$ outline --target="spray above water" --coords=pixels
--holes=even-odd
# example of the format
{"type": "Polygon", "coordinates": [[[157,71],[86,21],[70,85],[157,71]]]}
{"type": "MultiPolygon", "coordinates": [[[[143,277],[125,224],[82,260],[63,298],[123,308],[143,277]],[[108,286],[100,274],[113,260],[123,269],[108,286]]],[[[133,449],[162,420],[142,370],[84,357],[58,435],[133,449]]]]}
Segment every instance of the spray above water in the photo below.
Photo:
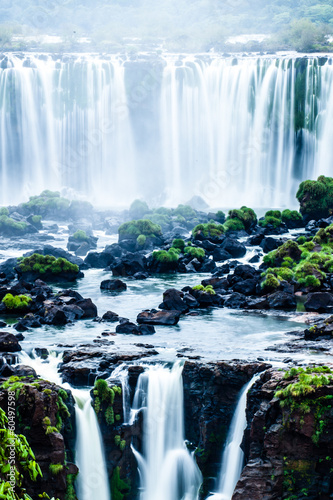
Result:
{"type": "Polygon", "coordinates": [[[133,404],[132,420],[139,410],[143,412],[144,422],[144,432],[143,451],[142,455],[133,450],[137,459],[141,482],[141,489],[140,500],[197,500],[202,477],[193,455],[187,450],[184,438],[184,428],[182,370],[182,366],[178,363],[171,369],[159,366],[150,367],[139,377],[133,404]]]}

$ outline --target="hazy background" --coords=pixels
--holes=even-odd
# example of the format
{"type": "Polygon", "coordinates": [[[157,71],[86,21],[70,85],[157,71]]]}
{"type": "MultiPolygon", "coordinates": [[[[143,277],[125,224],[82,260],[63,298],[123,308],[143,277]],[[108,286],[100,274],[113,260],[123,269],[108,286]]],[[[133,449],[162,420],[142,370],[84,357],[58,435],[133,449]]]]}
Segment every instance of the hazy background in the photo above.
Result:
{"type": "Polygon", "coordinates": [[[265,40],[261,45],[256,42],[238,44],[232,48],[260,50],[295,49],[301,51],[331,50],[326,34],[333,34],[333,0],[316,1],[312,0],[167,0],[160,1],[152,0],[0,0],[0,49],[24,50],[37,48],[42,41],[35,36],[48,35],[57,35],[61,37],[56,43],[48,44],[43,39],[43,46],[49,50],[85,50],[89,48],[95,50],[116,50],[125,47],[134,52],[144,48],[161,48],[173,51],[202,51],[231,49],[225,43],[228,37],[243,34],[270,34],[270,38],[265,40]]]}

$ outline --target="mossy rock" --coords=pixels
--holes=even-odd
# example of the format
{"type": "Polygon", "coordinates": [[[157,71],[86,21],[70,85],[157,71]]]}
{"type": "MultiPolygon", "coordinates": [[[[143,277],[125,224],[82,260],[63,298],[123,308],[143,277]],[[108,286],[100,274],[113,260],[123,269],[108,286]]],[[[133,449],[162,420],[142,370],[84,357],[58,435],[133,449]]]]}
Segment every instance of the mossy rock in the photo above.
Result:
{"type": "Polygon", "coordinates": [[[37,279],[41,279],[44,281],[65,281],[74,281],[78,278],[84,275],[80,272],[78,266],[63,258],[58,258],[48,255],[33,254],[32,256],[18,259],[18,264],[16,268],[19,277],[23,277],[27,281],[33,281],[37,279]]]}
{"type": "Polygon", "coordinates": [[[142,219],[138,220],[134,220],[123,224],[119,227],[118,231],[119,237],[119,241],[126,239],[137,239],[141,235],[152,238],[160,237],[162,234],[161,227],[158,225],[147,219],[142,219]]]}
{"type": "Polygon", "coordinates": [[[223,235],[225,231],[224,227],[220,224],[216,224],[211,222],[209,223],[204,223],[196,225],[192,231],[192,234],[195,239],[199,239],[203,240],[205,239],[214,240],[212,241],[220,240],[223,235]]]}
{"type": "Polygon", "coordinates": [[[316,181],[310,180],[303,181],[300,185],[296,195],[296,197],[300,204],[300,211],[304,218],[308,221],[313,219],[317,220],[324,217],[328,217],[333,214],[333,178],[329,177],[321,176],[316,181]]]}

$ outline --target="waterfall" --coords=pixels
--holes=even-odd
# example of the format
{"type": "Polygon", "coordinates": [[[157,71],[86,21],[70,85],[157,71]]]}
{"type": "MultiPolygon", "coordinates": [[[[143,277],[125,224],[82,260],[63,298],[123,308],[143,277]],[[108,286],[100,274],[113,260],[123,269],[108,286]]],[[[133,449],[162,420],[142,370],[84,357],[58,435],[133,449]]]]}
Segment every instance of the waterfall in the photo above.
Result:
{"type": "Polygon", "coordinates": [[[136,197],[145,198],[152,205],[175,205],[199,194],[211,206],[232,207],[245,204],[255,207],[296,207],[295,193],[300,180],[330,173],[332,161],[333,70],[332,59],[321,57],[222,57],[218,55],[163,55],[133,60],[117,55],[106,57],[87,54],[64,56],[30,54],[24,55],[6,54],[0,65],[0,205],[22,201],[32,194],[38,194],[44,189],[62,190],[63,194],[85,197],[98,205],[107,206],[126,205],[136,197]]]}
{"type": "Polygon", "coordinates": [[[107,470],[104,454],[103,444],[96,415],[91,403],[91,398],[88,390],[82,390],[72,389],[76,404],[75,410],[76,414],[77,437],[76,448],[76,463],[79,469],[79,474],[76,483],[77,493],[79,500],[91,500],[95,499],[102,500],[110,500],[110,494],[107,470]]]}
{"type": "Polygon", "coordinates": [[[219,483],[218,492],[208,497],[207,500],[231,500],[235,488],[242,471],[244,458],[244,454],[241,448],[244,433],[247,423],[246,416],[247,396],[249,391],[260,376],[261,375],[255,375],[245,386],[242,390],[239,399],[231,424],[222,458],[222,463],[219,483]]]}
{"type": "Polygon", "coordinates": [[[37,373],[41,377],[65,388],[70,389],[76,402],[75,409],[77,438],[76,441],[76,464],[80,470],[75,485],[79,500],[92,500],[95,498],[99,500],[111,500],[103,443],[96,414],[91,404],[91,397],[88,389],[84,390],[73,388],[67,383],[63,384],[58,371],[58,366],[62,359],[62,353],[58,354],[51,352],[46,360],[42,360],[33,353],[33,358],[23,351],[20,355],[20,362],[32,367],[37,373]]]}
{"type": "Polygon", "coordinates": [[[139,378],[133,403],[134,414],[141,410],[144,417],[144,424],[143,455],[133,450],[137,459],[141,482],[141,491],[140,500],[197,500],[202,478],[198,467],[192,454],[187,450],[184,439],[183,391],[182,378],[182,366],[177,363],[170,369],[160,366],[149,367],[139,378]]]}

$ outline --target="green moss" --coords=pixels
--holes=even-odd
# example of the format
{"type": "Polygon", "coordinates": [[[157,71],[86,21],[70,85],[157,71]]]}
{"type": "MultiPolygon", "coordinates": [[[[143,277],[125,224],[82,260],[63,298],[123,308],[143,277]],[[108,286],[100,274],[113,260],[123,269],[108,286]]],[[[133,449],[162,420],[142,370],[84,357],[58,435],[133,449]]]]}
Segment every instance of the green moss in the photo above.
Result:
{"type": "Polygon", "coordinates": [[[31,220],[32,220],[32,223],[35,224],[40,224],[42,219],[42,216],[40,215],[34,215],[31,220]]]}
{"type": "Polygon", "coordinates": [[[192,290],[199,291],[201,291],[210,295],[215,295],[216,293],[211,285],[207,285],[205,288],[203,285],[196,285],[192,287],[192,290]]]}
{"type": "Polygon", "coordinates": [[[302,245],[307,242],[307,238],[304,236],[300,236],[297,240],[298,244],[301,245],[302,245]]]}
{"type": "Polygon", "coordinates": [[[89,241],[89,237],[87,235],[85,231],[81,230],[77,230],[72,236],[72,238],[80,242],[84,242],[84,241],[88,242],[89,241]]]}
{"type": "Polygon", "coordinates": [[[63,465],[59,463],[55,464],[50,463],[52,464],[49,465],[49,469],[52,475],[57,476],[63,469],[63,465]]]}
{"type": "Polygon", "coordinates": [[[141,218],[146,214],[149,212],[149,208],[146,202],[140,200],[136,200],[134,201],[133,201],[129,209],[130,216],[134,218],[141,218]]]}
{"type": "Polygon", "coordinates": [[[28,309],[29,305],[32,301],[31,297],[25,295],[21,295],[13,296],[12,294],[8,293],[7,293],[2,300],[2,303],[6,304],[5,305],[7,310],[17,312],[21,312],[28,309]]]}
{"type": "Polygon", "coordinates": [[[137,237],[137,244],[140,246],[144,246],[146,242],[146,236],[142,234],[137,237]]]}
{"type": "Polygon", "coordinates": [[[68,210],[71,202],[67,199],[60,197],[60,192],[53,192],[48,190],[44,190],[40,195],[30,197],[29,202],[21,204],[20,207],[24,209],[30,213],[36,215],[46,216],[51,214],[55,212],[64,212],[68,210]]]}
{"type": "Polygon", "coordinates": [[[25,222],[18,222],[11,218],[6,215],[1,215],[0,218],[0,232],[1,232],[5,233],[9,231],[17,234],[18,235],[23,234],[26,230],[28,226],[29,225],[25,222]]]}
{"type": "Polygon", "coordinates": [[[188,205],[178,205],[178,206],[174,211],[174,215],[178,215],[182,217],[187,221],[196,217],[196,213],[194,209],[188,205]]]}
{"type": "Polygon", "coordinates": [[[265,279],[261,284],[261,288],[265,290],[273,290],[277,289],[280,285],[280,283],[278,279],[272,273],[268,273],[265,278],[265,279]]]}
{"type": "Polygon", "coordinates": [[[183,252],[185,247],[185,243],[183,239],[177,238],[175,239],[174,239],[172,243],[172,247],[178,249],[182,252],[183,252]]]}
{"type": "Polygon", "coordinates": [[[186,247],[184,251],[185,256],[186,255],[190,255],[192,257],[202,261],[205,257],[205,251],[203,248],[195,247],[186,247]]]}
{"type": "Polygon", "coordinates": [[[69,261],[63,258],[59,258],[57,259],[53,256],[47,255],[33,254],[32,256],[18,259],[19,261],[18,266],[18,270],[23,273],[32,272],[43,275],[47,273],[55,275],[62,273],[75,274],[79,272],[79,267],[75,264],[70,263],[69,261]]]}
{"type": "Polygon", "coordinates": [[[121,470],[119,466],[114,469],[111,479],[111,494],[112,500],[123,500],[130,490],[130,487],[127,481],[122,480],[120,477],[120,472],[121,470]]]}
{"type": "Polygon", "coordinates": [[[291,221],[296,222],[300,222],[303,220],[302,216],[298,211],[294,210],[285,209],[282,213],[281,217],[283,222],[287,222],[291,221]]]}
{"type": "Polygon", "coordinates": [[[1,207],[0,210],[0,216],[9,216],[9,212],[7,208],[5,207],[1,207]]]}
{"type": "Polygon", "coordinates": [[[223,226],[225,232],[232,231],[238,231],[245,230],[245,226],[242,221],[236,218],[230,218],[232,219],[227,219],[223,226]]]}
{"type": "Polygon", "coordinates": [[[119,227],[118,232],[120,236],[130,238],[137,237],[141,235],[152,237],[153,236],[161,236],[162,232],[160,226],[147,219],[141,219],[139,220],[134,220],[123,224],[119,227]]]}
{"type": "Polygon", "coordinates": [[[277,228],[281,226],[282,222],[282,220],[277,218],[273,216],[269,216],[265,215],[265,217],[263,220],[259,220],[259,225],[262,227],[266,227],[269,225],[274,226],[272,227],[277,228]]]}
{"type": "Polygon", "coordinates": [[[122,391],[121,387],[116,386],[110,387],[107,382],[103,379],[99,379],[95,382],[94,391],[95,396],[94,407],[95,411],[98,416],[101,412],[103,405],[105,409],[104,415],[106,422],[109,426],[113,425],[115,420],[113,405],[116,394],[121,395],[122,391]]]}
{"type": "Polygon", "coordinates": [[[192,231],[193,237],[196,238],[199,236],[203,236],[206,238],[211,238],[215,239],[220,237],[225,232],[224,227],[220,224],[211,223],[207,223],[205,224],[197,224],[192,231]]]}
{"type": "Polygon", "coordinates": [[[66,479],[66,487],[65,500],[77,500],[77,498],[75,490],[75,486],[74,486],[77,475],[78,474],[67,474],[66,479]]]}
{"type": "Polygon", "coordinates": [[[125,440],[121,440],[120,445],[120,450],[122,451],[124,450],[126,446],[126,442],[125,440]]]}
{"type": "Polygon", "coordinates": [[[321,176],[316,181],[310,180],[303,181],[300,185],[296,195],[297,200],[300,202],[300,211],[302,215],[306,215],[309,218],[317,219],[321,217],[327,217],[331,215],[333,211],[333,178],[329,177],[321,176]]]}
{"type": "Polygon", "coordinates": [[[296,242],[292,240],[289,240],[283,244],[283,245],[264,256],[264,263],[270,265],[274,267],[281,265],[282,261],[288,262],[285,259],[289,257],[293,261],[297,262],[301,259],[302,250],[296,242]]]}
{"type": "Polygon", "coordinates": [[[168,251],[164,250],[160,250],[154,251],[152,255],[154,260],[158,262],[165,262],[163,263],[170,262],[177,262],[179,258],[179,253],[178,255],[177,249],[172,247],[168,251]]]}
{"type": "Polygon", "coordinates": [[[223,224],[225,221],[225,215],[223,211],[218,211],[215,215],[216,221],[221,224],[223,224]]]}
{"type": "Polygon", "coordinates": [[[119,447],[121,440],[121,436],[119,435],[115,435],[114,440],[114,441],[117,447],[118,445],[119,447]]]}

